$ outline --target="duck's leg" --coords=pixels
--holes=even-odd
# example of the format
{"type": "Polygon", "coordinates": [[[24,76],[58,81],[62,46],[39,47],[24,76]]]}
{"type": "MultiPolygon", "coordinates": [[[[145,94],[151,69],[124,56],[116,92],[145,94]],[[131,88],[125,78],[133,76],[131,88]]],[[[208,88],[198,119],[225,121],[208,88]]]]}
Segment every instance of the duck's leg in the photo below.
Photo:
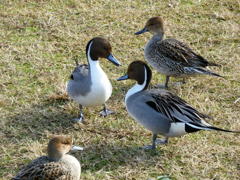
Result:
{"type": "Polygon", "coordinates": [[[182,82],[182,84],[186,84],[186,77],[183,77],[182,82]]]}
{"type": "Polygon", "coordinates": [[[164,138],[166,139],[156,139],[155,143],[158,145],[161,144],[167,144],[168,142],[168,137],[164,138]]]}
{"type": "Polygon", "coordinates": [[[79,118],[74,118],[73,120],[74,122],[83,123],[84,121],[83,108],[83,106],[79,104],[79,118]]]}
{"type": "Polygon", "coordinates": [[[157,134],[153,134],[152,139],[152,145],[147,145],[142,148],[148,150],[151,149],[156,149],[156,144],[157,134]]]}
{"type": "Polygon", "coordinates": [[[183,77],[181,81],[173,83],[174,86],[180,86],[186,83],[186,77],[183,77]]]}
{"type": "Polygon", "coordinates": [[[168,85],[170,78],[171,77],[166,75],[165,85],[164,85],[167,90],[168,86],[168,85]]]}
{"type": "Polygon", "coordinates": [[[170,76],[166,76],[166,79],[164,84],[158,84],[153,87],[157,88],[163,88],[168,89],[168,83],[170,79],[170,76]]]}
{"type": "Polygon", "coordinates": [[[148,145],[143,147],[143,149],[156,149],[156,145],[163,144],[167,144],[168,142],[168,137],[165,138],[167,139],[157,139],[157,134],[153,134],[152,139],[152,145],[148,145]]]}
{"type": "Polygon", "coordinates": [[[114,113],[114,112],[108,109],[107,108],[105,103],[103,109],[100,113],[101,116],[105,117],[109,115],[114,113]]]}

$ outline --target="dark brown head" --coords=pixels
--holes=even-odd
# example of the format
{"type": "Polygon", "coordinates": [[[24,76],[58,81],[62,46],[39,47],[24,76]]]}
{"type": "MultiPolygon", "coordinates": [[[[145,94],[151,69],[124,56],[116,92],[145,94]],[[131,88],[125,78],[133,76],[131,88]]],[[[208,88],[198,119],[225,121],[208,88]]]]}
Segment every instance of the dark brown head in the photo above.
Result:
{"type": "Polygon", "coordinates": [[[141,30],[135,33],[137,35],[147,32],[151,32],[153,34],[164,34],[163,21],[164,20],[160,17],[158,16],[154,17],[153,17],[149,19],[146,23],[144,28],[141,30]]]}
{"type": "Polygon", "coordinates": [[[144,90],[145,89],[147,88],[151,80],[152,74],[151,70],[150,69],[147,64],[141,61],[134,61],[128,66],[127,75],[125,75],[119,78],[118,81],[123,80],[129,79],[136,80],[139,85],[142,85],[145,81],[146,83],[144,90]]]}
{"type": "Polygon", "coordinates": [[[120,65],[120,64],[116,58],[111,54],[112,52],[112,48],[108,40],[105,39],[100,37],[96,37],[89,41],[86,47],[86,49],[87,57],[94,61],[96,61],[100,58],[105,58],[112,62],[114,64],[118,66],[120,65]]]}
{"type": "Polygon", "coordinates": [[[63,155],[67,153],[71,150],[73,141],[71,137],[69,136],[62,136],[58,135],[60,136],[55,136],[49,141],[48,148],[48,157],[52,160],[56,161],[62,158],[63,155]]]}

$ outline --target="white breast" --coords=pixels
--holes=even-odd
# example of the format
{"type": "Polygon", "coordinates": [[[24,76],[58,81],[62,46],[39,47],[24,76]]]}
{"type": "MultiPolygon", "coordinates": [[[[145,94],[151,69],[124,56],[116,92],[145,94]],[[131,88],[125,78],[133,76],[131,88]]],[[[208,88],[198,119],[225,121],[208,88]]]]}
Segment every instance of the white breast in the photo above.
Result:
{"type": "Polygon", "coordinates": [[[112,86],[107,76],[100,66],[99,63],[99,61],[95,61],[89,60],[90,70],[91,75],[91,79],[92,83],[90,92],[86,95],[84,96],[80,96],[75,99],[78,103],[84,106],[92,106],[101,105],[105,103],[110,97],[112,93],[112,86]]]}

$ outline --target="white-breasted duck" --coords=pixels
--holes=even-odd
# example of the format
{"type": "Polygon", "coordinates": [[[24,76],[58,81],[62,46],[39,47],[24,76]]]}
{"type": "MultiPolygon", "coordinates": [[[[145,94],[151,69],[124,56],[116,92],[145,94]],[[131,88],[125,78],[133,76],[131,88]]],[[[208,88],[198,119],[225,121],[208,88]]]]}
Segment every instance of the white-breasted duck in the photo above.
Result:
{"type": "Polygon", "coordinates": [[[77,62],[77,66],[72,73],[70,79],[67,84],[67,92],[71,99],[79,103],[80,113],[80,117],[73,120],[80,122],[84,122],[84,116],[82,111],[83,107],[102,105],[104,105],[103,111],[101,113],[102,117],[112,113],[112,111],[108,110],[105,103],[110,97],[112,93],[112,85],[104,71],[102,69],[99,63],[99,58],[106,58],[115,65],[118,66],[120,65],[119,61],[111,54],[112,48],[108,40],[100,37],[96,37],[89,41],[86,47],[86,54],[88,62],[88,65],[84,64],[80,65],[79,66],[77,62]]]}
{"type": "Polygon", "coordinates": [[[174,77],[180,77],[191,76],[200,74],[204,74],[209,75],[221,77],[221,76],[204,68],[208,66],[218,66],[218,64],[208,61],[200,55],[196,53],[184,43],[179,41],[175,39],[163,39],[164,35],[163,19],[160,16],[150,18],[146,23],[145,27],[141,30],[135,33],[137,35],[147,32],[153,33],[153,36],[146,45],[144,51],[144,55],[147,62],[154,68],[159,72],[166,76],[165,87],[166,88],[168,87],[168,83],[171,76],[174,77]]]}
{"type": "Polygon", "coordinates": [[[228,132],[235,132],[239,133],[240,131],[232,131],[219,128],[211,125],[204,121],[208,116],[198,111],[181,98],[164,89],[152,89],[148,90],[148,87],[151,80],[152,73],[150,69],[147,64],[141,61],[133,61],[129,66],[127,71],[127,75],[122,76],[117,80],[122,80],[131,79],[137,81],[136,85],[129,89],[125,97],[125,104],[128,112],[130,116],[147,129],[153,133],[152,141],[152,145],[146,147],[146,148],[155,149],[156,144],[160,144],[167,143],[169,137],[175,137],[183,135],[201,130],[214,130],[228,132]],[[163,135],[167,139],[163,140],[157,140],[157,134],[163,135]]]}
{"type": "Polygon", "coordinates": [[[79,180],[80,178],[81,170],[81,166],[79,162],[74,156],[67,154],[70,150],[82,150],[83,148],[76,146],[72,145],[73,141],[71,137],[67,136],[54,136],[49,142],[47,150],[48,154],[47,156],[42,156],[34,160],[25,167],[13,178],[11,179],[15,180],[19,180],[40,179],[60,179],[79,180]]]}

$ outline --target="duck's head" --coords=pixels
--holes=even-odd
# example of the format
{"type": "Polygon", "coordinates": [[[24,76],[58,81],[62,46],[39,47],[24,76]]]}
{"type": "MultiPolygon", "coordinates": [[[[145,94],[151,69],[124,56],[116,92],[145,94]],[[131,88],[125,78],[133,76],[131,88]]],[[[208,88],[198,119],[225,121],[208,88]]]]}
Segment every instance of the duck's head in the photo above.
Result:
{"type": "Polygon", "coordinates": [[[104,58],[109,60],[111,62],[117,66],[119,66],[121,65],[119,61],[112,55],[112,49],[111,45],[108,40],[105,39],[100,37],[96,37],[92,39],[88,42],[88,43],[86,47],[86,51],[88,59],[90,58],[92,61],[96,61],[100,58],[104,58]]]}
{"type": "Polygon", "coordinates": [[[146,89],[151,81],[152,73],[148,65],[145,63],[141,61],[133,61],[128,67],[127,74],[117,79],[118,81],[130,79],[137,81],[137,82],[139,85],[143,85],[146,87],[143,89],[146,89]]]}
{"type": "Polygon", "coordinates": [[[146,21],[145,27],[141,30],[135,33],[135,35],[137,35],[147,32],[149,32],[153,34],[164,34],[163,21],[163,19],[161,17],[157,16],[155,17],[150,18],[147,22],[146,21]]]}
{"type": "Polygon", "coordinates": [[[83,150],[82,148],[77,146],[73,146],[73,141],[72,137],[68,136],[60,135],[56,136],[54,136],[49,142],[47,152],[48,150],[48,156],[50,160],[56,161],[60,160],[63,156],[71,150],[83,150]]]}

